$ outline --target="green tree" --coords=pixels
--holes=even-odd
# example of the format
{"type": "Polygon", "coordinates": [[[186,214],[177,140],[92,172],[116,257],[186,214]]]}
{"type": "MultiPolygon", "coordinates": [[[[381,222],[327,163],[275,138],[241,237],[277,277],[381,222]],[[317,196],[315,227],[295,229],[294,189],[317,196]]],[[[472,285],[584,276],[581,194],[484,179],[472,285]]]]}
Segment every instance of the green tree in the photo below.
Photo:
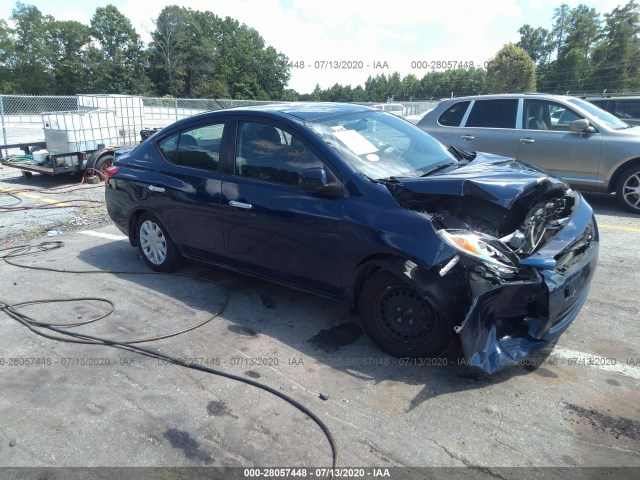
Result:
{"type": "Polygon", "coordinates": [[[281,100],[284,101],[291,102],[300,100],[300,96],[296,90],[292,89],[285,89],[282,95],[282,96],[281,100]]]}
{"type": "Polygon", "coordinates": [[[385,74],[380,74],[373,77],[369,76],[365,82],[365,89],[368,101],[379,102],[385,102],[394,95],[390,92],[389,85],[389,81],[385,74]]]}
{"type": "Polygon", "coordinates": [[[257,73],[257,79],[268,99],[277,99],[281,98],[284,92],[284,88],[290,79],[290,71],[288,66],[289,60],[287,56],[281,52],[277,52],[275,48],[269,46],[261,52],[259,56],[257,73]]]}
{"type": "Polygon", "coordinates": [[[434,99],[445,98],[453,95],[458,96],[478,94],[483,93],[486,74],[486,70],[479,68],[469,68],[467,69],[462,69],[428,72],[420,81],[420,98],[427,99],[434,99]]]}
{"type": "Polygon", "coordinates": [[[593,72],[591,57],[600,34],[600,16],[595,10],[584,5],[580,5],[564,14],[564,40],[557,58],[547,69],[540,72],[538,77],[539,81],[539,86],[545,90],[554,91],[584,91],[585,85],[593,72]]]}
{"type": "MultiPolygon", "coordinates": [[[[230,98],[231,94],[228,83],[222,72],[218,55],[220,54],[220,44],[224,35],[224,28],[223,21],[217,16],[211,12],[191,11],[188,17],[189,23],[189,35],[191,39],[187,44],[186,49],[187,54],[185,97],[207,97],[212,98],[219,97],[230,98]]],[[[254,98],[252,95],[245,98],[254,98]]]]}
{"type": "Polygon", "coordinates": [[[184,92],[186,83],[188,58],[188,47],[191,41],[190,20],[191,10],[181,7],[172,5],[164,8],[154,23],[156,28],[152,33],[152,41],[149,46],[151,69],[151,75],[159,95],[181,96],[184,92]]]}
{"type": "Polygon", "coordinates": [[[14,37],[12,68],[12,83],[16,92],[26,94],[49,94],[53,81],[51,70],[51,55],[50,46],[48,42],[50,25],[53,21],[52,17],[43,15],[38,8],[18,2],[12,13],[12,19],[15,25],[12,33],[14,37]]]}
{"type": "Polygon", "coordinates": [[[554,48],[551,39],[551,33],[547,29],[540,27],[534,29],[534,28],[527,24],[525,24],[517,31],[520,35],[520,41],[515,45],[526,51],[532,59],[536,65],[544,64],[549,62],[549,58],[554,48]]]}
{"type": "Polygon", "coordinates": [[[401,94],[400,96],[402,100],[408,100],[410,101],[414,99],[419,98],[420,92],[420,82],[414,74],[409,74],[403,78],[401,84],[401,94]]]}
{"type": "Polygon", "coordinates": [[[147,61],[143,49],[143,43],[129,20],[113,4],[105,7],[98,7],[91,20],[91,34],[101,48],[91,47],[88,54],[91,81],[88,87],[94,92],[128,94],[144,93],[147,87],[145,67],[147,61]]]}
{"type": "Polygon", "coordinates": [[[359,85],[352,89],[352,101],[357,102],[364,102],[368,101],[367,93],[366,92],[364,88],[360,85],[359,85]]]}
{"type": "Polygon", "coordinates": [[[512,93],[530,91],[535,91],[536,85],[536,70],[533,61],[527,53],[527,52],[511,43],[508,43],[499,50],[494,57],[489,62],[486,75],[486,88],[489,93],[512,93]]]}
{"type": "Polygon", "coordinates": [[[285,93],[285,87],[290,77],[287,56],[267,45],[256,30],[228,17],[222,20],[211,12],[194,11],[173,5],[163,9],[155,23],[156,28],[152,35],[153,41],[150,46],[150,52],[152,77],[161,95],[167,94],[175,96],[198,97],[225,97],[269,100],[282,98],[285,93]]]}
{"type": "Polygon", "coordinates": [[[60,21],[54,20],[49,27],[49,38],[52,72],[55,82],[53,93],[63,95],[72,95],[84,90],[86,83],[86,51],[91,39],[89,28],[81,23],[74,21],[60,21]]]}
{"type": "Polygon", "coordinates": [[[348,96],[348,92],[345,91],[346,87],[336,83],[333,86],[326,90],[322,91],[320,97],[321,101],[333,102],[348,101],[345,97],[348,96]]]}
{"type": "Polygon", "coordinates": [[[15,93],[11,75],[12,65],[12,61],[14,54],[14,43],[11,35],[11,31],[4,20],[0,20],[0,93],[6,94],[9,93],[15,93]]]}
{"type": "Polygon", "coordinates": [[[271,47],[265,48],[265,42],[256,30],[228,17],[222,21],[222,33],[217,54],[217,58],[221,73],[226,81],[232,98],[253,98],[266,100],[280,97],[290,77],[288,59],[284,54],[278,53],[271,47]]]}
{"type": "Polygon", "coordinates": [[[626,5],[616,7],[611,13],[605,14],[605,22],[602,37],[602,41],[596,48],[593,54],[593,59],[595,66],[595,71],[590,80],[588,85],[592,90],[627,91],[640,91],[640,8],[634,0],[630,0],[626,5]]]}
{"type": "Polygon", "coordinates": [[[560,57],[565,43],[569,26],[570,9],[569,5],[563,3],[560,7],[556,8],[553,15],[554,23],[551,33],[551,37],[556,53],[556,57],[560,57]]]}
{"type": "Polygon", "coordinates": [[[313,91],[311,95],[312,97],[311,99],[314,101],[321,101],[322,90],[319,84],[316,84],[313,91]]]}

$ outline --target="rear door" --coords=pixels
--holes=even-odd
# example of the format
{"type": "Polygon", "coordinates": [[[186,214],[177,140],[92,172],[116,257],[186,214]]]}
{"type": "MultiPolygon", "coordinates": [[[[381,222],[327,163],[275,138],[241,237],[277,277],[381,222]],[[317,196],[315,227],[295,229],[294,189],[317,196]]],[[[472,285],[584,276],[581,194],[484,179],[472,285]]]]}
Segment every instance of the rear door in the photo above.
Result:
{"type": "Polygon", "coordinates": [[[456,142],[459,147],[469,151],[487,152],[508,157],[516,157],[518,150],[516,131],[516,126],[518,107],[518,98],[511,99],[496,99],[474,100],[470,110],[466,114],[462,121],[462,128],[456,142]]]}
{"type": "Polygon", "coordinates": [[[218,261],[224,253],[224,244],[220,208],[222,183],[220,167],[225,137],[224,128],[226,123],[222,120],[192,124],[170,134],[159,140],[156,145],[163,160],[152,182],[147,186],[148,192],[147,202],[168,230],[171,237],[182,252],[192,256],[218,261]]]}
{"type": "Polygon", "coordinates": [[[323,167],[329,176],[333,175],[329,167],[309,142],[293,129],[261,118],[239,117],[234,129],[235,133],[231,158],[233,162],[233,174],[226,179],[222,186],[222,212],[227,257],[236,267],[289,283],[301,284],[310,289],[336,294],[341,290],[340,231],[344,198],[323,197],[298,188],[300,174],[304,168],[323,167]]]}

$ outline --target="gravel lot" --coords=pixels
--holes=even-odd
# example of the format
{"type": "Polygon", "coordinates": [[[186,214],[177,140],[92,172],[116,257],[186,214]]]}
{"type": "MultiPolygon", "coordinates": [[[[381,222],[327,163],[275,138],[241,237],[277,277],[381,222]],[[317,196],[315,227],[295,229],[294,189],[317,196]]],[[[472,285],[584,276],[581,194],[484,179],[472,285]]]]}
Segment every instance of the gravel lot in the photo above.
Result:
{"type": "Polygon", "coordinates": [[[36,174],[30,177],[24,177],[19,169],[0,166],[0,244],[9,241],[41,235],[51,230],[67,231],[79,227],[87,227],[109,221],[104,204],[104,187],[102,183],[95,184],[81,183],[83,179],[80,175],[62,175],[54,177],[36,174]]]}
{"type": "MultiPolygon", "coordinates": [[[[328,425],[339,447],[339,467],[364,467],[364,477],[375,477],[372,467],[388,468],[392,478],[638,478],[640,471],[640,296],[638,292],[640,217],[622,212],[609,195],[588,195],[600,225],[601,255],[586,307],[541,365],[514,367],[486,378],[458,365],[458,351],[431,367],[402,362],[378,351],[343,305],[205,265],[189,264],[179,271],[198,278],[152,276],[128,242],[108,220],[104,208],[6,211],[0,213],[0,244],[64,240],[63,248],[18,260],[22,264],[66,270],[62,273],[17,268],[0,261],[0,299],[9,304],[49,298],[98,297],[114,301],[115,313],[78,331],[122,340],[171,333],[209,318],[229,298],[224,312],[199,329],[142,346],[262,382],[306,405],[328,425]],[[67,270],[132,271],[140,274],[79,274],[67,270]],[[46,237],[47,230],[62,230],[59,237],[46,237]]],[[[134,353],[102,346],[68,344],[40,337],[3,314],[0,321],[0,478],[205,478],[222,474],[219,470],[183,470],[170,477],[167,470],[109,470],[104,467],[243,467],[233,471],[238,479],[251,477],[244,467],[305,467],[306,478],[323,475],[317,468],[331,467],[331,449],[320,428],[307,417],[277,397],[235,381],[176,366],[134,353]],[[50,467],[102,467],[92,470],[41,470],[50,467]]],[[[94,300],[69,303],[24,306],[24,311],[37,318],[63,323],[91,319],[105,311],[105,304],[94,300]]],[[[79,178],[21,177],[19,170],[0,168],[0,190],[73,186],[79,178]]],[[[103,187],[77,191],[54,201],[76,198],[103,200],[103,187]]],[[[19,195],[22,207],[52,200],[38,191],[19,195]]],[[[0,197],[0,206],[17,202],[13,197],[0,197]]]]}

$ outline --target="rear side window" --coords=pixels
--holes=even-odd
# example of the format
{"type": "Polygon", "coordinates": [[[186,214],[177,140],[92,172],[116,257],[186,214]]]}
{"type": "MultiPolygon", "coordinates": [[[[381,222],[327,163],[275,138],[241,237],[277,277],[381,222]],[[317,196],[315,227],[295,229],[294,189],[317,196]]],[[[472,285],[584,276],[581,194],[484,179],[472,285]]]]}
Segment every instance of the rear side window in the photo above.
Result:
{"type": "Polygon", "coordinates": [[[439,117],[438,122],[440,125],[447,126],[458,127],[459,126],[470,103],[470,101],[466,101],[464,102],[459,102],[452,105],[439,117]]]}
{"type": "Polygon", "coordinates": [[[612,113],[623,120],[636,120],[640,119],[640,100],[627,99],[623,100],[608,101],[605,105],[597,102],[591,102],[598,106],[612,113]]]}
{"type": "Polygon", "coordinates": [[[202,170],[217,171],[218,169],[222,138],[224,127],[224,123],[218,123],[214,124],[202,125],[193,128],[187,129],[161,140],[158,145],[165,159],[173,164],[202,170]]]}
{"type": "Polygon", "coordinates": [[[515,128],[518,104],[518,99],[500,99],[496,100],[476,100],[465,126],[470,127],[503,128],[515,128]]]}

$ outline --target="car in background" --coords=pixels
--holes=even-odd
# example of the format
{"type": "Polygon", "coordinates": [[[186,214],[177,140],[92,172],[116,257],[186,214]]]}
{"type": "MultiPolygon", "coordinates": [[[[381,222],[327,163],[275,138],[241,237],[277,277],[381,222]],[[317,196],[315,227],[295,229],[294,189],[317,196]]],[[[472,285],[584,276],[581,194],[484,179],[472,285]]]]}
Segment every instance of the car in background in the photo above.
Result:
{"type": "Polygon", "coordinates": [[[552,125],[556,125],[559,121],[561,117],[565,110],[564,108],[558,108],[551,112],[550,115],[551,123],[552,125]]]}
{"type": "Polygon", "coordinates": [[[585,302],[598,257],[598,232],[592,210],[579,193],[537,167],[491,155],[470,156],[454,147],[448,147],[401,118],[365,106],[317,103],[295,103],[214,111],[183,119],[153,134],[134,149],[118,155],[107,173],[105,196],[109,216],[152,269],[166,273],[178,268],[185,258],[203,261],[346,302],[353,312],[358,312],[365,330],[381,349],[397,357],[432,358],[441,354],[457,339],[461,342],[468,364],[488,372],[516,363],[555,341],[569,326],[585,302]]]}
{"type": "Polygon", "coordinates": [[[428,109],[418,114],[412,115],[407,115],[405,118],[406,120],[415,125],[428,113],[433,109],[428,109]]]}
{"type": "Polygon", "coordinates": [[[372,108],[393,114],[400,117],[405,117],[406,111],[404,105],[397,103],[384,103],[378,104],[371,105],[372,108]]]}
{"type": "Polygon", "coordinates": [[[602,96],[586,96],[582,98],[599,107],[609,112],[622,120],[626,123],[634,125],[640,125],[640,95],[625,95],[619,96],[607,95],[606,97],[602,96]]]}
{"type": "Polygon", "coordinates": [[[563,178],[573,186],[584,191],[615,192],[620,204],[631,212],[640,213],[640,129],[626,123],[611,114],[580,98],[554,95],[524,93],[520,94],[485,95],[455,98],[444,101],[418,123],[418,127],[446,143],[455,145],[465,150],[485,152],[511,157],[539,166],[563,178]]]}

